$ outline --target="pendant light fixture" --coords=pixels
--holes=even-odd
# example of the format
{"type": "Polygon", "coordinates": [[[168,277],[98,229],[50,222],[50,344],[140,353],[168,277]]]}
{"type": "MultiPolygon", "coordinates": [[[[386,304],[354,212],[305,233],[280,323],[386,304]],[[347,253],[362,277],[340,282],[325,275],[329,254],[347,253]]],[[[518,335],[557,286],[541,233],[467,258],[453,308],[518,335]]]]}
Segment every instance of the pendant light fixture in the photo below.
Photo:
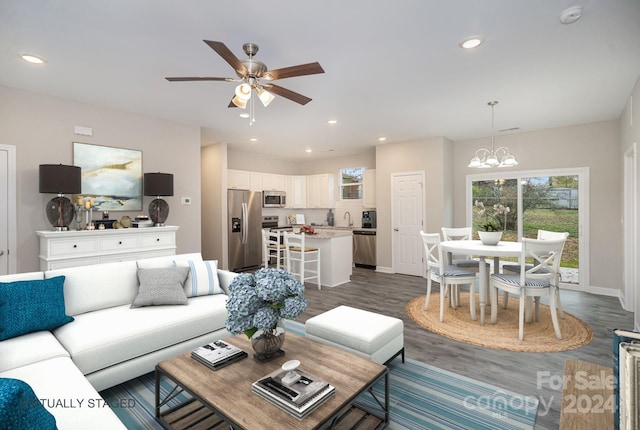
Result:
{"type": "Polygon", "coordinates": [[[491,108],[492,115],[491,134],[491,149],[481,148],[477,150],[473,158],[469,162],[468,167],[477,168],[484,168],[501,167],[514,166],[519,163],[507,147],[501,147],[495,148],[495,135],[494,122],[494,108],[498,103],[498,101],[490,101],[487,103],[491,108]]]}

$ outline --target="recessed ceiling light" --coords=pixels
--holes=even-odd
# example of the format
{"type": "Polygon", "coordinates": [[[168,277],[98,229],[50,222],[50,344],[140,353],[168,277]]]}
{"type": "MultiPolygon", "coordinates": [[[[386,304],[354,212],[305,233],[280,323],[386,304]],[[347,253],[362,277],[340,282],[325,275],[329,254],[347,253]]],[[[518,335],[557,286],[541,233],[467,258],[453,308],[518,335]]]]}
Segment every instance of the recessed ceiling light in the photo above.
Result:
{"type": "Polygon", "coordinates": [[[239,116],[242,118],[249,118],[250,115],[247,113],[241,113],[239,116]]]}
{"type": "Polygon", "coordinates": [[[328,120],[327,123],[330,124],[337,124],[337,120],[328,120]]]}
{"type": "Polygon", "coordinates": [[[583,9],[582,6],[574,6],[568,8],[561,12],[560,17],[560,22],[563,24],[571,24],[575,22],[581,18],[583,9]]]}
{"type": "Polygon", "coordinates": [[[312,152],[312,149],[306,149],[305,152],[310,153],[312,152]]]}
{"type": "Polygon", "coordinates": [[[459,45],[461,48],[466,49],[472,49],[477,47],[482,44],[484,40],[483,37],[479,36],[472,36],[465,38],[459,45]]]}
{"type": "Polygon", "coordinates": [[[47,63],[45,59],[32,54],[28,54],[24,53],[26,54],[20,54],[20,57],[24,60],[30,63],[36,64],[40,64],[47,63]]]}
{"type": "Polygon", "coordinates": [[[256,142],[259,140],[256,138],[250,138],[250,141],[252,142],[256,142]]]}
{"type": "Polygon", "coordinates": [[[379,136],[378,141],[382,141],[381,142],[386,140],[388,138],[384,137],[380,137],[379,136]]]}

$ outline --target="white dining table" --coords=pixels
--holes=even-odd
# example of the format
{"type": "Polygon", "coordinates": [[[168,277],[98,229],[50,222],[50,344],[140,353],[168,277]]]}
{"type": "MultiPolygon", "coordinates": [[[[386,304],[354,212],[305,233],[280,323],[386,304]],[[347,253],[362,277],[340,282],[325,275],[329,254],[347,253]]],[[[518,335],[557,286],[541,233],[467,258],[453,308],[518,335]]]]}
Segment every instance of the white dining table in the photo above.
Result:
{"type": "Polygon", "coordinates": [[[441,242],[441,249],[451,255],[468,255],[477,256],[480,261],[479,269],[480,287],[480,323],[484,326],[485,308],[489,295],[489,274],[487,268],[486,257],[494,257],[494,272],[499,271],[499,257],[520,257],[522,249],[522,242],[501,241],[496,245],[485,245],[479,240],[452,240],[441,242]]]}

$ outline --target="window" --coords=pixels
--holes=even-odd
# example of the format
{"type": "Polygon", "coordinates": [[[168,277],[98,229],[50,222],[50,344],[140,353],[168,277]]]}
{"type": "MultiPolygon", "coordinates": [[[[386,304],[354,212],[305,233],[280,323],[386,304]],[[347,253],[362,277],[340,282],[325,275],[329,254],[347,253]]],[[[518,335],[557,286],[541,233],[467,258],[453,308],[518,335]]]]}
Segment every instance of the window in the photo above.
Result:
{"type": "Polygon", "coordinates": [[[474,230],[481,229],[489,220],[494,228],[503,231],[503,240],[516,241],[523,237],[536,238],[538,229],[569,233],[563,252],[561,264],[561,283],[566,286],[573,284],[575,289],[584,288],[589,280],[588,253],[588,239],[585,235],[588,230],[586,214],[589,178],[588,170],[581,168],[569,169],[511,172],[500,172],[467,176],[467,220],[474,230]],[[508,212],[496,217],[494,206],[500,204],[511,209],[508,212]],[[475,202],[483,202],[479,207],[475,202]]]}
{"type": "Polygon", "coordinates": [[[341,169],[340,194],[342,200],[362,199],[363,191],[363,183],[364,167],[359,167],[357,168],[349,168],[341,169]]]}

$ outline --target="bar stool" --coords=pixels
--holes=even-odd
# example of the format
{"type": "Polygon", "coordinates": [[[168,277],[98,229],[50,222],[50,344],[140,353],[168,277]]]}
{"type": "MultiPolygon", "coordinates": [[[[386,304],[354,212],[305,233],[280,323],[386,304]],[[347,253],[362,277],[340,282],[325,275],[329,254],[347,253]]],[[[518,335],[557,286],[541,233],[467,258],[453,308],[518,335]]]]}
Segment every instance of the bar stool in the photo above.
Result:
{"type": "Polygon", "coordinates": [[[292,272],[303,284],[306,280],[316,278],[318,289],[321,289],[321,276],[320,253],[320,249],[316,248],[310,248],[305,246],[305,233],[296,234],[284,231],[284,242],[286,253],[286,258],[287,270],[292,272]],[[315,271],[307,268],[308,263],[316,263],[315,271]]]}
{"type": "Polygon", "coordinates": [[[276,268],[279,269],[282,261],[284,267],[285,251],[285,246],[280,241],[281,237],[278,232],[271,231],[268,229],[262,229],[262,242],[263,250],[264,268],[268,268],[269,263],[274,257],[276,260],[276,268]]]}

